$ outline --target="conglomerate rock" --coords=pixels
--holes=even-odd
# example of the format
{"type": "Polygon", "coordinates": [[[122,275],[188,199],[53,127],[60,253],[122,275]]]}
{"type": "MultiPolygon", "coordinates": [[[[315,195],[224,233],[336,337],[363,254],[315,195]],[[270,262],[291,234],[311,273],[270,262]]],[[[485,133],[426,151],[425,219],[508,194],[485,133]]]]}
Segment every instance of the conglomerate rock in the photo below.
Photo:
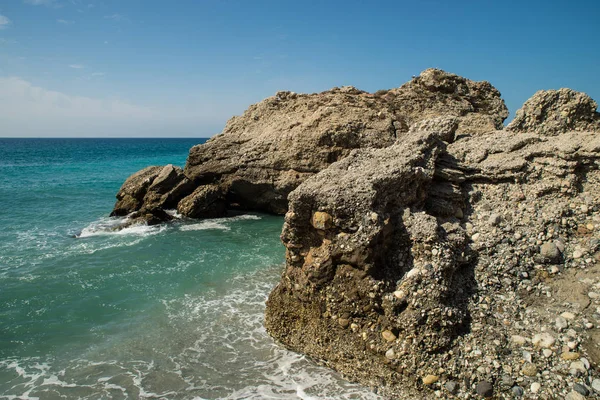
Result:
{"type": "Polygon", "coordinates": [[[345,377],[372,387],[386,397],[403,399],[466,398],[575,398],[583,393],[600,395],[600,160],[600,133],[596,103],[584,94],[565,89],[538,93],[525,104],[507,130],[501,130],[507,111],[498,91],[486,82],[476,82],[432,68],[401,87],[369,94],[349,86],[311,95],[282,92],[250,107],[242,116],[230,119],[222,134],[192,148],[184,170],[171,166],[147,168],[129,177],[119,192],[113,215],[132,214],[129,223],[157,223],[172,218],[165,208],[177,208],[183,215],[196,218],[220,216],[229,208],[286,213],[282,239],[286,247],[286,264],[281,280],[267,300],[265,324],[268,332],[281,343],[341,372],[345,377]]]}
{"type": "MultiPolygon", "coordinates": [[[[231,118],[222,133],[191,149],[183,174],[188,181],[193,182],[191,189],[185,184],[185,190],[175,191],[162,203],[163,194],[146,198],[125,202],[119,198],[114,214],[120,214],[163,203],[162,208],[173,207],[199,186],[215,184],[222,188],[228,207],[285,214],[288,204],[287,195],[309,177],[326,168],[332,163],[347,157],[354,148],[384,148],[390,146],[407,133],[411,125],[432,117],[444,117],[446,122],[456,120],[459,133],[476,130],[483,123],[488,131],[498,128],[508,113],[499,92],[487,82],[474,82],[440,70],[429,69],[403,86],[386,92],[368,93],[352,87],[337,88],[317,94],[298,94],[291,92],[279,92],[275,95],[249,107],[241,116],[231,118]]],[[[140,186],[139,193],[147,190],[140,186]]],[[[189,215],[196,214],[190,209],[189,215]]]]}
{"type": "Polygon", "coordinates": [[[522,108],[517,111],[515,119],[507,126],[507,130],[523,132],[534,132],[546,135],[554,135],[569,131],[600,131],[600,114],[596,111],[597,103],[586,94],[569,89],[563,88],[558,90],[539,91],[526,101],[522,108]]]}
{"type": "MultiPolygon", "coordinates": [[[[280,282],[268,298],[265,323],[269,333],[287,347],[306,354],[343,373],[348,378],[376,388],[390,398],[430,398],[442,382],[467,382],[458,389],[465,399],[482,386],[502,392],[499,383],[502,377],[519,378],[521,351],[509,351],[512,335],[525,334],[497,316],[518,319],[509,312],[519,303],[506,294],[519,289],[519,276],[528,276],[543,263],[556,265],[558,256],[549,261],[542,251],[542,244],[554,246],[557,239],[563,248],[575,243],[567,218],[570,206],[581,192],[600,193],[600,134],[596,132],[569,132],[550,137],[533,133],[490,132],[486,135],[464,136],[446,145],[439,138],[454,139],[446,133],[412,131],[399,142],[385,149],[362,149],[310,178],[291,193],[282,236],[286,250],[286,268],[280,282]],[[533,245],[514,244],[525,235],[533,239],[533,245]],[[471,358],[472,346],[476,346],[479,357],[471,358]],[[565,228],[555,227],[556,215],[565,228]],[[513,226],[519,226],[520,233],[516,237],[513,226]]],[[[545,393],[559,393],[567,389],[565,380],[548,380],[545,393]]],[[[560,371],[561,359],[556,357],[537,363],[560,371]]],[[[587,247],[600,251],[600,239],[587,247]]],[[[533,332],[539,333],[542,325],[532,324],[533,332]]],[[[446,126],[436,121],[421,126],[446,126]]]]}

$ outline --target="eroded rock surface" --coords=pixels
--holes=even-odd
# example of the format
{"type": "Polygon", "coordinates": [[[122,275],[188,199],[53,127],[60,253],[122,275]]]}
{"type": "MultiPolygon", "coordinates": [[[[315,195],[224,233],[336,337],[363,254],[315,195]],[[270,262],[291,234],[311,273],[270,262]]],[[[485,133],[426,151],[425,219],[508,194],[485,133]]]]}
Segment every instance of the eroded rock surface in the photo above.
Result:
{"type": "Polygon", "coordinates": [[[539,91],[531,98],[517,111],[515,119],[508,125],[507,130],[523,132],[534,132],[546,135],[554,135],[570,131],[600,131],[600,115],[597,111],[597,103],[586,94],[569,89],[563,88],[558,90],[539,91]]]}
{"type": "MultiPolygon", "coordinates": [[[[585,248],[600,259],[599,214],[592,214],[596,221],[588,226],[574,210],[585,195],[598,211],[600,187],[600,132],[568,132],[552,137],[535,133],[492,132],[455,139],[444,128],[440,134],[414,131],[386,149],[359,150],[304,182],[291,194],[282,237],[287,249],[286,271],[267,301],[266,326],[270,334],[287,346],[319,360],[366,385],[378,387],[383,394],[392,398],[431,398],[438,389],[447,395],[446,382],[459,397],[473,396],[484,386],[499,398],[510,398],[521,389],[515,382],[525,374],[529,386],[536,382],[538,371],[553,374],[538,391],[549,395],[568,394],[568,381],[556,377],[572,367],[561,356],[570,346],[580,349],[575,358],[583,357],[583,351],[598,352],[594,347],[578,348],[587,336],[572,332],[570,338],[551,333],[555,319],[565,308],[555,307],[548,323],[547,309],[528,307],[533,295],[553,296],[543,282],[562,267],[577,266],[581,255],[573,252],[582,242],[576,232],[583,232],[580,224],[586,224],[585,248]],[[528,346],[547,350],[541,358],[532,357],[528,346]],[[534,337],[548,337],[543,347],[534,337]],[[514,335],[525,339],[515,348],[514,335]],[[522,373],[523,353],[527,368],[522,373]],[[511,383],[502,387],[502,379],[511,383]]],[[[591,368],[575,373],[586,380],[596,375],[591,368]]],[[[447,126],[434,121],[421,126],[447,126]]]]}
{"type": "MultiPolygon", "coordinates": [[[[138,198],[148,189],[143,184],[135,190],[138,197],[126,197],[120,192],[113,214],[119,215],[145,208],[173,208],[194,190],[202,185],[218,185],[223,191],[227,207],[284,214],[288,206],[287,195],[309,177],[346,157],[355,149],[389,147],[406,134],[413,125],[434,117],[440,117],[436,124],[450,124],[444,129],[461,132],[474,131],[482,124],[489,130],[497,129],[508,114],[499,92],[487,82],[474,82],[440,70],[429,69],[400,88],[371,94],[352,87],[337,88],[317,94],[300,94],[283,91],[250,107],[240,116],[231,118],[222,133],[191,149],[183,174],[171,175],[168,179],[177,179],[166,185],[153,196],[138,198]],[[175,182],[182,182],[183,190],[173,190],[163,193],[165,187],[173,189],[175,182]],[[191,191],[186,184],[193,181],[191,191]]],[[[189,197],[182,209],[189,210],[186,215],[205,214],[190,208],[189,197]]],[[[134,175],[127,184],[128,189],[134,186],[134,175]]]]}
{"type": "Polygon", "coordinates": [[[600,332],[600,133],[596,103],[586,95],[566,89],[535,93],[505,131],[501,126],[508,113],[498,91],[486,82],[476,82],[432,68],[401,87],[369,94],[349,86],[311,95],[282,92],[250,107],[242,116],[231,118],[223,133],[192,149],[184,170],[172,166],[149,167],[131,176],[119,191],[113,215],[133,214],[131,222],[157,223],[172,218],[165,208],[174,208],[192,218],[219,217],[229,208],[286,213],[282,239],[286,247],[286,265],[280,282],[268,298],[265,322],[268,332],[282,344],[340,371],[348,378],[377,389],[383,396],[402,399],[459,398],[567,398],[583,391],[599,396],[600,332]]]}

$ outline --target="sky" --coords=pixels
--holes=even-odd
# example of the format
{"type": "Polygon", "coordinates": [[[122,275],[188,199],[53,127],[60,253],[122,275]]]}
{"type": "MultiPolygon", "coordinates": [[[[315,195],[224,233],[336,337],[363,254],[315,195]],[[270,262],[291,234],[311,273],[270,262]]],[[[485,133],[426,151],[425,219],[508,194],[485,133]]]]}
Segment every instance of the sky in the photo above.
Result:
{"type": "Polygon", "coordinates": [[[512,115],[536,90],[566,87],[585,92],[600,102],[600,1],[539,1],[359,0],[251,0],[0,0],[0,137],[209,137],[221,131],[229,117],[240,114],[250,105],[281,90],[310,93],[348,84],[369,91],[398,87],[428,67],[440,68],[474,80],[487,80],[500,90],[512,115]]]}

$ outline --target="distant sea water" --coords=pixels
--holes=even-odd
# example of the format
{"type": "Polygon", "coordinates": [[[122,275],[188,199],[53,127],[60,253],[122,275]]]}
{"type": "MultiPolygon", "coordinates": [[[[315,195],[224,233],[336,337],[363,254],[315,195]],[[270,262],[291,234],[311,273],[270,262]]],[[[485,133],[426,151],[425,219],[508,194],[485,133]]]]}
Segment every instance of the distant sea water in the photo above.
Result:
{"type": "Polygon", "coordinates": [[[309,399],[332,398],[364,399],[377,397],[367,389],[345,382],[339,375],[275,344],[263,327],[264,301],[282,272],[285,251],[279,240],[282,217],[258,214],[238,215],[223,219],[185,220],[161,226],[136,226],[115,233],[109,228],[119,221],[108,217],[120,185],[130,174],[146,166],[171,164],[183,166],[190,147],[205,140],[199,139],[0,139],[0,399],[309,399]]]}

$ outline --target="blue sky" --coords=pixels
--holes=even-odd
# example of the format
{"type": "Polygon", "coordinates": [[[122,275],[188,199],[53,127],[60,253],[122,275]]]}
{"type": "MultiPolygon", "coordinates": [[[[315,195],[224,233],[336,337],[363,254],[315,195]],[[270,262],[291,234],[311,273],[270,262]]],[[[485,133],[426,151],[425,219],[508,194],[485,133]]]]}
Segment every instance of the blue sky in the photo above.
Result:
{"type": "Polygon", "coordinates": [[[249,105],[282,90],[312,92],[325,90],[334,86],[351,85],[370,91],[399,86],[426,68],[436,67],[476,80],[488,80],[500,90],[512,114],[537,90],[567,87],[584,92],[600,102],[600,1],[370,1],[348,0],[343,1],[115,0],[0,0],[0,136],[116,136],[207,137],[219,132],[230,116],[240,114],[249,105]]]}

